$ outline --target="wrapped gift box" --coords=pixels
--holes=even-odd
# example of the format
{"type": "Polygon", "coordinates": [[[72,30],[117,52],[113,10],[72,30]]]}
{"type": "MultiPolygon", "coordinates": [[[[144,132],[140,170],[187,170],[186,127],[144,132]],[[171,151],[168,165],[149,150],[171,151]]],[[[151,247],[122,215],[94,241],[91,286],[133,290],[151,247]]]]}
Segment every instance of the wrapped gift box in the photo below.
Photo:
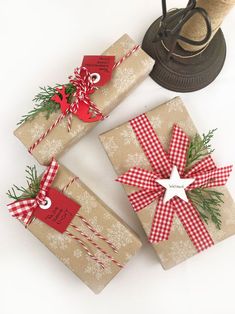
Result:
{"type": "MultiPolygon", "coordinates": [[[[101,111],[105,115],[109,114],[127,95],[130,91],[140,83],[150,72],[154,64],[154,60],[150,57],[140,48],[139,48],[113,71],[112,79],[107,84],[95,91],[95,93],[90,96],[91,99],[101,111]]],[[[77,141],[96,125],[98,122],[87,123],[80,120],[75,116],[73,114],[72,123],[72,128],[69,133],[67,129],[67,119],[65,118],[54,128],[32,152],[32,154],[38,161],[41,164],[47,165],[53,156],[57,157],[72,144],[77,141]]],[[[60,109],[59,112],[53,112],[47,120],[44,113],[40,113],[32,120],[27,121],[18,127],[14,133],[19,140],[29,149],[43,133],[45,133],[50,127],[60,114],[60,109]]],[[[105,51],[103,55],[114,55],[117,62],[120,59],[137,45],[127,34],[125,34],[105,51]]]]}
{"type": "MultiPolygon", "coordinates": [[[[52,184],[52,187],[62,191],[65,186],[68,185],[64,192],[65,195],[77,203],[81,206],[78,212],[91,226],[105,238],[109,240],[116,249],[117,253],[103,240],[91,231],[86,224],[76,216],[72,220],[71,224],[76,225],[84,234],[92,239],[98,246],[112,257],[120,264],[124,266],[134,254],[138,251],[141,246],[141,242],[133,231],[110,209],[91,191],[79,179],[73,180],[74,176],[71,172],[61,165],[55,179],[52,184]]],[[[89,256],[77,240],[72,238],[66,234],[57,231],[35,217],[27,228],[34,235],[71,270],[95,293],[99,293],[113,278],[121,269],[118,265],[108,258],[88,240],[70,226],[66,230],[74,236],[80,238],[92,254],[104,264],[104,269],[89,256]]]]}
{"type": "MultiPolygon", "coordinates": [[[[139,167],[151,171],[152,169],[148,160],[129,122],[127,122],[105,133],[100,136],[101,141],[114,168],[118,176],[123,174],[133,167],[139,167]]],[[[173,125],[177,124],[191,138],[198,132],[182,101],[179,96],[165,103],[146,113],[146,115],[159,138],[165,150],[168,150],[172,132],[173,125]]],[[[154,243],[153,246],[159,258],[162,265],[166,270],[198,253],[194,246],[179,219],[174,215],[173,225],[171,230],[169,239],[158,243],[154,243]]],[[[214,243],[217,243],[234,234],[235,232],[235,207],[234,202],[229,193],[226,187],[220,187],[214,189],[223,193],[223,204],[221,208],[221,216],[222,224],[220,230],[216,228],[214,224],[210,221],[205,225],[214,243]]],[[[149,235],[157,203],[157,199],[154,202],[137,212],[138,216],[147,235],[149,235]]],[[[139,189],[128,185],[122,185],[129,196],[133,192],[139,189]]]]}

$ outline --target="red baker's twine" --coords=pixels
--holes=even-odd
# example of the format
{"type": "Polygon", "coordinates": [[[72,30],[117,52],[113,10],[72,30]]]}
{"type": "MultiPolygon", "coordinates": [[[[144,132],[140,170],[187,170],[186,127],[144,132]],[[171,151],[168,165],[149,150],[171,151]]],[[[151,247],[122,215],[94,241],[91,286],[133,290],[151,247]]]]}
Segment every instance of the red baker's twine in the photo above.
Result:
{"type": "MultiPolygon", "coordinates": [[[[33,151],[45,138],[61,121],[67,114],[68,112],[64,113],[61,113],[54,123],[38,138],[38,140],[29,147],[28,151],[32,154],[33,151]]],[[[134,53],[140,48],[140,45],[136,45],[129,51],[118,61],[114,64],[113,69],[114,69],[124,62],[124,61],[134,53]]],[[[68,128],[71,128],[71,124],[72,116],[71,112],[69,113],[68,124],[68,128]]],[[[93,108],[92,103],[91,106],[93,110],[97,110],[97,108],[93,108]]]]}
{"type": "Polygon", "coordinates": [[[91,253],[87,247],[81,239],[75,236],[71,233],[66,230],[65,233],[66,234],[73,239],[79,242],[88,255],[96,262],[104,269],[105,267],[103,263],[95,256],[91,253]]]}
{"type": "MultiPolygon", "coordinates": [[[[91,231],[98,237],[102,240],[106,242],[113,250],[116,254],[118,252],[116,248],[108,239],[101,235],[98,231],[93,228],[90,224],[82,215],[78,214],[76,214],[76,218],[77,216],[88,228],[91,231]]],[[[73,177],[63,189],[62,192],[64,193],[69,187],[72,184],[78,179],[80,179],[77,177],[73,177]]]]}
{"type": "MultiPolygon", "coordinates": [[[[70,226],[78,232],[88,241],[106,256],[114,263],[120,268],[123,268],[123,265],[121,264],[110,255],[95,242],[88,236],[76,226],[74,224],[70,224],[70,226]]],[[[82,216],[78,214],[76,214],[76,218],[77,216],[88,228],[91,231],[99,238],[105,242],[112,248],[115,253],[117,253],[117,250],[113,244],[108,239],[103,236],[91,226],[89,222],[82,216]]],[[[91,258],[97,262],[104,268],[104,264],[97,258],[92,254],[82,240],[79,238],[70,233],[70,232],[66,231],[65,233],[69,236],[78,241],[82,246],[91,258]]],[[[74,176],[62,190],[63,193],[79,178],[74,176]]]]}
{"type": "Polygon", "coordinates": [[[66,115],[67,114],[61,113],[54,123],[44,132],[34,144],[32,144],[28,150],[30,154],[31,153],[32,155],[32,152],[45,137],[59,124],[66,115]]]}
{"type": "Polygon", "coordinates": [[[80,218],[83,222],[87,226],[90,231],[91,231],[98,237],[102,240],[106,242],[113,250],[116,254],[118,252],[114,245],[106,238],[103,236],[91,226],[87,220],[82,216],[78,214],[76,214],[76,217],[80,218]]]}
{"type": "Polygon", "coordinates": [[[118,61],[114,64],[113,69],[115,69],[117,67],[129,57],[134,53],[140,48],[140,45],[137,45],[135,46],[129,51],[118,61]]]}
{"type": "Polygon", "coordinates": [[[66,186],[64,186],[63,190],[62,188],[62,193],[66,193],[65,192],[70,186],[71,185],[77,180],[79,179],[79,178],[75,176],[76,177],[74,177],[70,180],[66,186]]]}
{"type": "Polygon", "coordinates": [[[114,263],[118,266],[118,267],[123,268],[123,266],[104,250],[95,242],[88,236],[84,233],[76,226],[72,224],[70,226],[76,230],[78,232],[84,237],[93,245],[106,256],[114,263]]]}

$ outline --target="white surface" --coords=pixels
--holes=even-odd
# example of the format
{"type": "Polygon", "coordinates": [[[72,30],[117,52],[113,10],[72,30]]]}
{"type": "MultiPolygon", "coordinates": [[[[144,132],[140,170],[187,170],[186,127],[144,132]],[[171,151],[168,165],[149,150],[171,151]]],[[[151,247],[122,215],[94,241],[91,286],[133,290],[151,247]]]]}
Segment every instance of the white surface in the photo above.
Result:
{"type": "MultiPolygon", "coordinates": [[[[1,113],[0,117],[1,159],[0,171],[1,177],[0,255],[0,313],[4,314],[95,313],[175,314],[198,313],[235,314],[234,296],[235,266],[235,237],[230,238],[211,249],[194,257],[167,272],[162,269],[135,216],[120,185],[114,182],[115,174],[97,137],[101,133],[177,95],[158,86],[148,77],[111,115],[109,119],[102,123],[68,152],[60,161],[73,171],[111,207],[137,231],[143,241],[143,247],[127,266],[105,289],[101,294],[96,296],[42,245],[15,220],[10,217],[5,206],[8,200],[4,193],[13,183],[24,184],[24,166],[34,164],[34,160],[25,150],[22,144],[13,136],[12,132],[21,115],[29,111],[32,106],[32,99],[38,90],[38,86],[65,81],[67,77],[80,62],[83,54],[98,54],[126,32],[137,41],[141,42],[144,34],[150,23],[161,14],[160,1],[126,0],[113,1],[107,0],[91,1],[77,0],[20,0],[0,0],[0,32],[1,44],[0,55],[1,113]]],[[[219,165],[234,163],[235,157],[234,137],[235,133],[235,94],[234,90],[235,74],[235,10],[224,22],[223,29],[227,40],[228,52],[226,62],[222,72],[215,82],[205,89],[194,93],[183,94],[182,97],[200,132],[218,127],[214,144],[216,151],[214,155],[219,165]]],[[[227,184],[232,193],[235,189],[235,171],[227,184]]],[[[185,6],[187,1],[175,1],[171,0],[168,7],[185,6]]]]}

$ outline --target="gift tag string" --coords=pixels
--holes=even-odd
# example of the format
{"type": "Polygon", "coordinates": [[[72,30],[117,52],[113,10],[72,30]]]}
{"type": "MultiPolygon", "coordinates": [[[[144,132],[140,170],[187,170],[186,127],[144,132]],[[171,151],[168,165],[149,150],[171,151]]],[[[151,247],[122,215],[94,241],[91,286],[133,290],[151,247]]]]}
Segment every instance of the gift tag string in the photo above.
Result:
{"type": "MultiPolygon", "coordinates": [[[[123,268],[123,265],[121,264],[107,252],[103,249],[92,239],[75,225],[71,223],[70,226],[72,228],[77,232],[91,244],[96,248],[109,259],[116,265],[120,268],[123,268]]],[[[91,225],[82,215],[78,214],[74,215],[80,219],[93,234],[103,241],[112,248],[115,253],[117,253],[118,252],[116,248],[107,238],[102,235],[96,230],[91,225]]],[[[105,267],[103,262],[98,259],[95,255],[91,253],[89,249],[83,241],[77,236],[76,236],[67,230],[65,232],[67,235],[80,243],[88,255],[103,268],[105,267]]],[[[63,194],[78,178],[79,177],[73,177],[69,182],[62,190],[63,194]]]]}

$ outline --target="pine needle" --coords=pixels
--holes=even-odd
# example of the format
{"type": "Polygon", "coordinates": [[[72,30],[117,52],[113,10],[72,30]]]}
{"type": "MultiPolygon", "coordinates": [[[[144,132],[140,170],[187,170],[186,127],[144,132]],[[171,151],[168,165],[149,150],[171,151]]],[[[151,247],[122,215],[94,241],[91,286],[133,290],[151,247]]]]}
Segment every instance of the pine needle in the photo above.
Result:
{"type": "Polygon", "coordinates": [[[203,134],[202,137],[202,139],[197,133],[195,136],[192,140],[189,147],[187,157],[187,165],[185,166],[189,167],[195,162],[204,157],[210,154],[215,150],[213,149],[212,148],[210,142],[214,135],[214,132],[218,129],[212,129],[214,130],[210,130],[207,134],[203,134]]]}
{"type": "Polygon", "coordinates": [[[25,171],[26,173],[27,188],[21,186],[19,187],[15,185],[9,190],[8,190],[7,194],[9,198],[15,200],[13,201],[17,201],[30,198],[35,198],[37,195],[40,189],[40,178],[39,178],[37,173],[36,166],[31,167],[27,166],[25,171]]]}
{"type": "MultiPolygon", "coordinates": [[[[217,229],[220,229],[222,223],[221,219],[220,208],[223,203],[223,193],[214,190],[201,187],[187,192],[189,198],[192,202],[199,213],[203,221],[204,221],[207,225],[210,219],[215,225],[217,229]]],[[[192,140],[189,147],[187,155],[187,168],[190,168],[194,163],[198,161],[202,158],[210,154],[214,151],[210,143],[214,135],[214,132],[218,129],[212,129],[207,134],[203,134],[201,138],[197,133],[192,140]]]]}
{"type": "MultiPolygon", "coordinates": [[[[51,113],[56,112],[60,109],[60,105],[50,99],[56,94],[58,94],[56,88],[64,86],[60,84],[56,84],[56,86],[54,87],[47,86],[45,87],[40,87],[40,92],[34,97],[33,101],[35,104],[34,108],[26,114],[22,116],[21,120],[16,124],[19,125],[29,120],[31,120],[35,118],[39,113],[45,113],[45,116],[47,120],[51,114],[51,113]]],[[[70,95],[68,100],[70,101],[72,96],[75,91],[75,87],[70,83],[63,85],[66,87],[66,93],[70,95]]]]}
{"type": "Polygon", "coordinates": [[[215,225],[217,229],[221,229],[221,223],[222,225],[220,209],[221,206],[224,202],[222,198],[223,197],[223,193],[210,189],[200,188],[198,188],[187,192],[189,199],[191,200],[195,207],[198,211],[203,221],[204,221],[207,225],[210,219],[215,225]]]}

